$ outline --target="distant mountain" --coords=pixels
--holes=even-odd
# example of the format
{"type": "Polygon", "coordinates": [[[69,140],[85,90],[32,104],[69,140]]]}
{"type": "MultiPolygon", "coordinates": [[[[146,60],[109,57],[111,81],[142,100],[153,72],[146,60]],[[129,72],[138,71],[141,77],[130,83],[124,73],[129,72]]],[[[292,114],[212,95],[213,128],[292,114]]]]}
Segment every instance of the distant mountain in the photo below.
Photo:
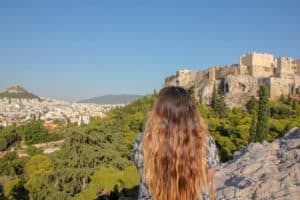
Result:
{"type": "Polygon", "coordinates": [[[29,92],[22,87],[18,85],[7,88],[3,91],[0,91],[0,98],[16,98],[33,99],[40,99],[39,97],[29,92]]]}
{"type": "Polygon", "coordinates": [[[88,103],[105,104],[125,104],[133,102],[133,101],[138,99],[142,97],[143,97],[143,95],[139,95],[125,94],[120,94],[118,95],[107,95],[96,97],[89,99],[79,101],[78,103],[88,103]]]}

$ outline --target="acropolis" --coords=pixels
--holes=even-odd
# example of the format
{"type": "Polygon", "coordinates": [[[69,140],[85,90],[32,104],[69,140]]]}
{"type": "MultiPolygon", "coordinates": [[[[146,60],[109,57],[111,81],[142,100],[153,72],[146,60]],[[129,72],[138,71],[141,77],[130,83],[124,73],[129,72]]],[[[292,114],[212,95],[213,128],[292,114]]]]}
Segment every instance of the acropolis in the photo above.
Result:
{"type": "Polygon", "coordinates": [[[256,96],[260,85],[266,85],[269,91],[271,100],[276,100],[282,95],[284,96],[300,94],[300,59],[295,59],[287,57],[280,57],[276,58],[271,54],[253,52],[240,56],[239,63],[226,66],[213,66],[205,70],[198,71],[182,70],[177,71],[176,75],[166,78],[165,82],[165,86],[174,85],[178,85],[187,88],[193,88],[197,98],[202,101],[202,103],[209,105],[214,85],[225,97],[225,101],[229,107],[242,107],[249,100],[251,96],[256,96]]]}

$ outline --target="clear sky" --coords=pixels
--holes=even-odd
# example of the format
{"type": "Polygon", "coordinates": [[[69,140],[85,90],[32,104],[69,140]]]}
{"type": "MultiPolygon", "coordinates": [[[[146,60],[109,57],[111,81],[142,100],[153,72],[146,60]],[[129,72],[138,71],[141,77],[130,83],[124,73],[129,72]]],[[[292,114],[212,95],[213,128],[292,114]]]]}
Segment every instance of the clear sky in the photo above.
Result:
{"type": "Polygon", "coordinates": [[[199,70],[215,65],[223,65],[237,63],[240,55],[252,51],[272,53],[277,57],[282,56],[300,58],[300,1],[278,0],[256,0],[193,1],[185,0],[179,1],[153,0],[6,0],[0,0],[0,90],[12,85],[20,84],[37,95],[75,101],[105,94],[131,93],[136,94],[148,94],[160,89],[166,76],[175,74],[178,69],[185,69],[199,70]]]}

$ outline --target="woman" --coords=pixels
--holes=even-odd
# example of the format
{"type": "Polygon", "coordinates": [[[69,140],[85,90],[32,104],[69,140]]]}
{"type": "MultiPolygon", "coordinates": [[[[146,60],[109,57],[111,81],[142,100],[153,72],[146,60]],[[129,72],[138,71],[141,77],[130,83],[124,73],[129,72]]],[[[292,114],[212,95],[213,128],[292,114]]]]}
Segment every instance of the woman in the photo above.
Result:
{"type": "MultiPolygon", "coordinates": [[[[215,144],[212,138],[207,135],[207,129],[204,120],[200,115],[195,104],[187,91],[180,87],[166,87],[161,90],[147,121],[144,133],[138,137],[134,146],[134,160],[140,176],[140,186],[138,199],[171,200],[184,200],[209,199],[208,185],[212,180],[215,168],[219,161],[215,144]]],[[[211,187],[212,192],[214,187],[211,187]]]]}

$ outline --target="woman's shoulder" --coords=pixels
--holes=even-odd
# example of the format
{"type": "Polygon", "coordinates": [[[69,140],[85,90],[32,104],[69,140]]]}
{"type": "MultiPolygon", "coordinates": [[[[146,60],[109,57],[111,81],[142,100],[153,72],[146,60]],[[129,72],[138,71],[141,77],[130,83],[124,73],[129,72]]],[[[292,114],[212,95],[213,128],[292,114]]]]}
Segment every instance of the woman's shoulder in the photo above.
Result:
{"type": "Polygon", "coordinates": [[[138,150],[141,144],[143,137],[143,133],[140,133],[137,137],[134,144],[134,152],[138,150]]]}
{"type": "Polygon", "coordinates": [[[212,168],[217,166],[218,165],[220,161],[219,160],[218,152],[216,144],[213,138],[208,133],[207,135],[207,160],[208,168],[212,168]]]}
{"type": "Polygon", "coordinates": [[[143,154],[142,145],[141,147],[143,137],[143,133],[141,133],[137,136],[133,149],[133,158],[137,168],[140,174],[142,173],[144,158],[143,159],[143,154]]]}

